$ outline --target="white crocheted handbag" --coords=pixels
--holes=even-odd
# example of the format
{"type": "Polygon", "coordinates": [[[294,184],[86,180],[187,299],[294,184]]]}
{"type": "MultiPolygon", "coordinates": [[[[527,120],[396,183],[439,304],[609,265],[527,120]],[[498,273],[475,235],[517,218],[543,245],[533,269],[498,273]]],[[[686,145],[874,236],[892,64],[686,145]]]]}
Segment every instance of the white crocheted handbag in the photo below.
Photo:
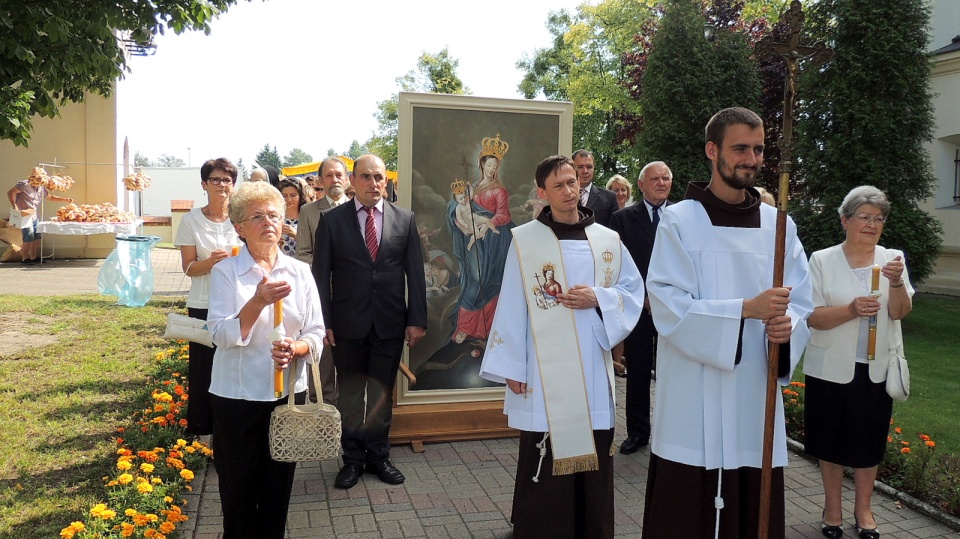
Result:
{"type": "MultiPolygon", "coordinates": [[[[294,403],[295,376],[288,376],[288,405],[277,406],[271,414],[269,430],[269,440],[271,459],[282,462],[305,462],[338,459],[340,455],[342,426],[340,413],[335,406],[323,403],[298,405],[294,403]]],[[[314,348],[312,342],[308,340],[314,360],[309,366],[317,389],[322,388],[318,365],[319,355],[314,348]]],[[[291,372],[296,372],[296,359],[291,364],[291,372]]]]}

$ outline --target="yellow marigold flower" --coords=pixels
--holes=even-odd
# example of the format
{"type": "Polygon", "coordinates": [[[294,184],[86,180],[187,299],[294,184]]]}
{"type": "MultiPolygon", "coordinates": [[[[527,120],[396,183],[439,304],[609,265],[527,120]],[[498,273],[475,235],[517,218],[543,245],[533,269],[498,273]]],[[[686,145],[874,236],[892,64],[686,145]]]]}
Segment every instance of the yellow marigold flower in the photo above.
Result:
{"type": "Polygon", "coordinates": [[[103,503],[99,503],[90,509],[90,514],[95,517],[100,517],[103,511],[107,510],[107,506],[103,503]]]}
{"type": "Polygon", "coordinates": [[[72,539],[76,533],[79,533],[85,530],[85,526],[83,522],[77,521],[73,521],[69,526],[65,528],[60,532],[60,536],[65,539],[72,539]]]}
{"type": "Polygon", "coordinates": [[[121,523],[121,537],[130,537],[134,534],[135,527],[132,523],[121,523]]]}
{"type": "Polygon", "coordinates": [[[126,471],[132,468],[132,464],[127,460],[121,459],[116,463],[116,468],[121,471],[126,471]]]}
{"type": "Polygon", "coordinates": [[[157,477],[153,477],[150,482],[154,485],[158,485],[162,484],[162,480],[161,479],[157,477]]]}
{"type": "Polygon", "coordinates": [[[153,473],[154,469],[154,465],[153,465],[149,463],[143,463],[140,465],[140,469],[143,473],[148,474],[153,473]]]}
{"type": "Polygon", "coordinates": [[[191,454],[195,453],[196,449],[194,447],[190,446],[187,446],[189,447],[184,448],[187,453],[191,454]]]}
{"type": "Polygon", "coordinates": [[[153,491],[153,486],[148,482],[142,482],[137,484],[137,490],[141,493],[145,494],[149,493],[153,491]]]}
{"type": "Polygon", "coordinates": [[[911,453],[911,449],[909,447],[905,447],[901,449],[901,453],[903,453],[907,454],[911,453]]]}
{"type": "Polygon", "coordinates": [[[129,517],[133,517],[139,514],[138,511],[132,508],[129,508],[125,510],[124,514],[129,517]]]}
{"type": "Polygon", "coordinates": [[[164,499],[165,502],[169,504],[172,504],[173,502],[173,498],[169,496],[165,496],[164,499]]]}
{"type": "Polygon", "coordinates": [[[188,445],[185,439],[178,439],[176,443],[176,446],[182,448],[187,446],[188,445]]]}
{"type": "Polygon", "coordinates": [[[154,523],[159,521],[159,517],[155,514],[147,514],[147,518],[148,518],[150,522],[154,523]]]}
{"type": "Polygon", "coordinates": [[[933,448],[936,446],[935,442],[931,440],[927,440],[925,443],[928,447],[933,448]]]}
{"type": "Polygon", "coordinates": [[[188,481],[192,481],[195,477],[194,472],[188,469],[182,469],[179,473],[179,474],[184,480],[188,481]]]}
{"type": "Polygon", "coordinates": [[[153,394],[154,399],[160,402],[173,402],[173,397],[168,393],[164,391],[162,392],[157,392],[153,394]]]}
{"type": "Polygon", "coordinates": [[[164,521],[166,522],[161,523],[159,527],[159,531],[165,534],[168,534],[174,531],[176,528],[175,524],[174,524],[169,521],[164,521]]]}
{"type": "Polygon", "coordinates": [[[117,479],[117,482],[122,485],[124,485],[128,484],[134,480],[132,479],[134,479],[132,475],[127,473],[123,473],[125,474],[121,474],[117,479]]]}

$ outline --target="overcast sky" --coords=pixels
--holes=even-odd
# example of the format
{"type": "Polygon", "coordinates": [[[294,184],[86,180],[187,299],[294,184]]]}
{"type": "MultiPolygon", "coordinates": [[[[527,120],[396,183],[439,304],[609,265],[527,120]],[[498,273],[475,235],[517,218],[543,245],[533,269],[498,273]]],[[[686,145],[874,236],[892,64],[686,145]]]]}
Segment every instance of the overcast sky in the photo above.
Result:
{"type": "Polygon", "coordinates": [[[523,74],[514,67],[523,54],[552,44],[545,25],[549,11],[565,8],[574,11],[584,0],[489,0],[479,3],[444,0],[323,2],[312,0],[241,1],[213,23],[210,36],[198,32],[158,37],[156,55],[130,60],[132,71],[118,86],[118,138],[130,137],[131,160],[135,150],[154,160],[165,152],[196,165],[211,157],[242,158],[248,166],[265,143],[276,146],[282,157],[296,146],[319,159],[331,148],[344,152],[354,139],[364,143],[376,128],[376,105],[400,89],[394,80],[414,68],[421,52],[437,53],[445,47],[460,61],[458,74],[476,97],[521,98],[516,88],[523,74]]]}

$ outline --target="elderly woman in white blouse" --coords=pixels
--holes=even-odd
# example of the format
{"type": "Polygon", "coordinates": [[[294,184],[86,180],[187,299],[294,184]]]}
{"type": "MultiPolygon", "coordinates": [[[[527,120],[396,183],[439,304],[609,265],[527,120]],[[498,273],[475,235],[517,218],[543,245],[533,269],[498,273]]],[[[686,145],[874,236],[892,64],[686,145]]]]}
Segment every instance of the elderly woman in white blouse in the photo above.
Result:
{"type": "Polygon", "coordinates": [[[213,446],[223,514],[224,537],[283,538],[296,464],[272,461],[269,454],[268,431],[271,412],[291,395],[276,398],[274,392],[274,369],[283,369],[286,376],[296,376],[296,401],[303,402],[307,388],[307,362],[318,361],[325,332],[318,292],[309,266],[280,252],[278,244],[284,219],[284,200],[277,189],[264,181],[241,184],[231,199],[228,214],[245,246],[238,255],[218,263],[212,270],[208,321],[216,349],[210,387],[213,423],[213,446]],[[272,341],[275,303],[282,300],[284,338],[272,341]],[[294,373],[290,368],[292,358],[302,359],[294,373]]]}
{"type": "Polygon", "coordinates": [[[841,244],[813,253],[809,266],[813,290],[814,310],[808,320],[812,335],[804,355],[804,372],[806,376],[805,425],[805,452],[819,460],[825,495],[821,531],[827,538],[838,539],[844,535],[842,524],[842,483],[844,466],[854,468],[855,489],[853,522],[859,539],[878,539],[880,535],[871,507],[871,497],[879,463],[883,461],[893,401],[884,388],[892,345],[901,338],[896,321],[903,319],[912,309],[913,288],[910,283],[902,251],[884,248],[878,244],[891,207],[884,193],[872,186],[860,186],[848,192],[839,209],[845,240],[841,244]],[[868,358],[868,336],[871,317],[876,317],[876,359],[868,358]],[[879,267],[882,277],[878,276],[879,297],[871,295],[874,267],[879,267]]]}

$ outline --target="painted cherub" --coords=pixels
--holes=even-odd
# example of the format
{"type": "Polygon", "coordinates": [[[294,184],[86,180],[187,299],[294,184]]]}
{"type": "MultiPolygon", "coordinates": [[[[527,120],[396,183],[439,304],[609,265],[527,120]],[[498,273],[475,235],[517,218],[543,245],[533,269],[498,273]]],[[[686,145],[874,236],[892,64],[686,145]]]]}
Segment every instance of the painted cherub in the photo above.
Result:
{"type": "Polygon", "coordinates": [[[451,185],[452,192],[457,205],[454,211],[454,220],[456,225],[464,235],[468,237],[467,250],[471,250],[477,239],[483,239],[488,230],[499,235],[499,232],[492,223],[492,219],[484,216],[472,208],[469,188],[465,182],[456,179],[451,185]]]}

